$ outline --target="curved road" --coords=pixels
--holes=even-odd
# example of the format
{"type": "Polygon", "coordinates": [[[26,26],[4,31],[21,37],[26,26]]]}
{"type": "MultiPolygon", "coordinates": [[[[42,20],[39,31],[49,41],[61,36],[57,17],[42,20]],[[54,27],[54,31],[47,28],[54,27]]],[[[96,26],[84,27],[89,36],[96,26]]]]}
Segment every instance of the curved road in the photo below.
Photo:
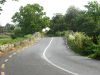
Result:
{"type": "Polygon", "coordinates": [[[100,61],[93,60],[89,58],[80,56],[71,51],[65,43],[63,38],[61,37],[57,37],[49,38],[51,37],[47,37],[40,40],[40,41],[31,46],[10,54],[5,56],[6,57],[0,58],[1,60],[0,59],[1,65],[0,63],[1,67],[0,69],[1,75],[100,75],[100,61]]]}

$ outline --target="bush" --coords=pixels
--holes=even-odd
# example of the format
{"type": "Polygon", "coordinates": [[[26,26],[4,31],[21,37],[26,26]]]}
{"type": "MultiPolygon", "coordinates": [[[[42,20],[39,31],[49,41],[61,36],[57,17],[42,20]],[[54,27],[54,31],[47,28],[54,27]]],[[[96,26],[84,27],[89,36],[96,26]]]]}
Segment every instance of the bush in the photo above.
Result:
{"type": "Polygon", "coordinates": [[[67,35],[67,39],[68,43],[72,50],[73,50],[78,53],[82,55],[89,55],[94,53],[95,51],[95,47],[96,47],[93,43],[90,37],[88,37],[85,33],[79,32],[74,32],[76,33],[73,32],[69,33],[68,31],[66,37],[67,35]]]}
{"type": "Polygon", "coordinates": [[[58,31],[59,32],[55,32],[55,36],[61,36],[62,34],[62,32],[58,31]]]}
{"type": "Polygon", "coordinates": [[[67,31],[57,31],[55,34],[55,36],[64,36],[66,32],[67,31]]]}
{"type": "Polygon", "coordinates": [[[32,36],[32,34],[28,34],[23,37],[27,38],[31,38],[32,36]]]}
{"type": "Polygon", "coordinates": [[[93,54],[88,57],[95,59],[99,59],[100,61],[100,50],[97,51],[93,54]]]}
{"type": "Polygon", "coordinates": [[[18,37],[24,37],[24,33],[23,35],[20,27],[15,27],[14,32],[14,33],[10,36],[14,39],[18,37]]]}
{"type": "Polygon", "coordinates": [[[11,39],[7,38],[9,39],[3,39],[1,40],[0,38],[0,45],[7,44],[7,43],[11,43],[12,39],[11,39]]]}
{"type": "Polygon", "coordinates": [[[98,45],[97,46],[94,54],[90,56],[91,58],[98,59],[100,60],[100,34],[98,37],[98,45]]]}

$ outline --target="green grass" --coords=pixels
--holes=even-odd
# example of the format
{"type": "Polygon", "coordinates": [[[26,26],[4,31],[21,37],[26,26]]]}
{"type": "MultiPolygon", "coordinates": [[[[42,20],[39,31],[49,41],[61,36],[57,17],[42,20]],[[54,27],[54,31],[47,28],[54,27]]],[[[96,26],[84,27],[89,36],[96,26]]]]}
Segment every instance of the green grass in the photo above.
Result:
{"type": "Polygon", "coordinates": [[[8,35],[2,34],[1,36],[0,34],[0,39],[7,38],[12,38],[8,35]]]}
{"type": "Polygon", "coordinates": [[[0,45],[6,44],[13,43],[20,41],[22,41],[28,38],[31,38],[32,36],[32,34],[27,34],[29,35],[25,35],[24,37],[19,37],[15,39],[13,39],[8,35],[0,35],[0,45]]]}

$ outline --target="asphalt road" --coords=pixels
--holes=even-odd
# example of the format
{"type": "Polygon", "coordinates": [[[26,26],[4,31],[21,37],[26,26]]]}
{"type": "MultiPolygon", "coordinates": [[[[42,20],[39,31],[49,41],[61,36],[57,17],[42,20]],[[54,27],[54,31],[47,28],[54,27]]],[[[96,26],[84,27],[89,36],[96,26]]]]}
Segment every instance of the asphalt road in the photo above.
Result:
{"type": "Polygon", "coordinates": [[[16,52],[11,53],[7,55],[4,57],[0,58],[0,63],[1,67],[0,69],[1,75],[100,75],[100,61],[90,59],[90,58],[80,56],[71,51],[65,43],[63,38],[61,37],[56,37],[50,38],[52,37],[48,37],[41,39],[41,40],[33,45],[23,49],[16,52]]]}

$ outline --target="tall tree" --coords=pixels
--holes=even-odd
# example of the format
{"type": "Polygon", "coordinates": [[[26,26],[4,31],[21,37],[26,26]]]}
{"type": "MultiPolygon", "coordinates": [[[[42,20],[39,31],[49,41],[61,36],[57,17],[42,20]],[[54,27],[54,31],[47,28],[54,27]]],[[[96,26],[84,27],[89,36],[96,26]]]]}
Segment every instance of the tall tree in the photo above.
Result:
{"type": "Polygon", "coordinates": [[[50,28],[51,28],[53,33],[57,32],[58,31],[63,31],[68,28],[65,27],[64,20],[64,16],[61,14],[57,14],[54,16],[53,17],[51,21],[51,25],[50,28]]]}
{"type": "Polygon", "coordinates": [[[87,6],[86,4],[85,6],[88,10],[87,11],[87,15],[93,19],[95,23],[96,27],[94,31],[93,37],[94,43],[97,43],[97,38],[100,33],[100,4],[96,1],[91,1],[93,2],[89,2],[87,6]]]}
{"type": "Polygon", "coordinates": [[[89,10],[87,12],[88,16],[92,17],[96,24],[98,24],[100,19],[100,4],[96,1],[91,1],[93,2],[89,2],[87,6],[86,4],[85,7],[89,10]]]}
{"type": "Polygon", "coordinates": [[[32,32],[41,31],[45,26],[49,25],[49,19],[50,18],[46,17],[45,12],[43,12],[43,7],[38,4],[33,4],[35,5],[31,4],[27,4],[25,7],[21,6],[21,9],[20,7],[19,12],[16,12],[14,16],[12,18],[14,23],[16,23],[20,28],[21,26],[21,30],[23,34],[34,33],[32,32]]]}
{"type": "Polygon", "coordinates": [[[81,11],[73,6],[72,6],[70,7],[69,7],[65,15],[65,21],[67,26],[69,30],[77,31],[77,26],[76,19],[80,12],[81,11]]]}
{"type": "Polygon", "coordinates": [[[96,27],[94,20],[90,17],[88,17],[85,13],[87,12],[83,11],[81,11],[83,12],[79,14],[76,19],[77,27],[77,31],[81,32],[85,32],[87,35],[92,36],[94,31],[96,27]]]}
{"type": "Polygon", "coordinates": [[[11,24],[7,23],[5,27],[5,31],[8,32],[13,32],[15,27],[13,24],[11,24]]]}

